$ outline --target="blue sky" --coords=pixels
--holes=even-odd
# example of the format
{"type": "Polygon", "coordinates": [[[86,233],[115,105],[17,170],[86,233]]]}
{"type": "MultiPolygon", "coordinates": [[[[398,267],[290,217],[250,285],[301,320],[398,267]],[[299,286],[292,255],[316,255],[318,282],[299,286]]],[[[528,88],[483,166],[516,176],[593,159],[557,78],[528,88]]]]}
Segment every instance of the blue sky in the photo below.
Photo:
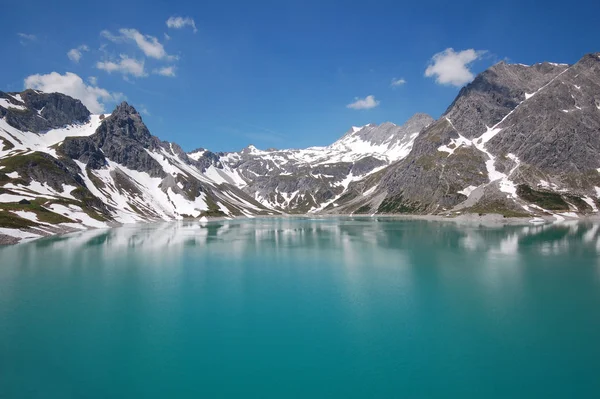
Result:
{"type": "Polygon", "coordinates": [[[288,1],[140,2],[123,0],[98,2],[74,1],[0,2],[0,52],[3,56],[0,78],[0,91],[19,91],[28,86],[70,92],[92,108],[110,110],[123,98],[140,110],[151,132],[162,139],[177,142],[186,150],[202,147],[217,151],[239,150],[252,142],[256,147],[298,148],[332,143],[352,126],[389,121],[402,123],[416,112],[426,112],[438,118],[468,79],[500,60],[529,64],[544,61],[574,63],[586,53],[600,50],[600,36],[597,19],[600,12],[599,1],[581,1],[576,3],[519,1],[418,2],[378,1],[288,1]]]}

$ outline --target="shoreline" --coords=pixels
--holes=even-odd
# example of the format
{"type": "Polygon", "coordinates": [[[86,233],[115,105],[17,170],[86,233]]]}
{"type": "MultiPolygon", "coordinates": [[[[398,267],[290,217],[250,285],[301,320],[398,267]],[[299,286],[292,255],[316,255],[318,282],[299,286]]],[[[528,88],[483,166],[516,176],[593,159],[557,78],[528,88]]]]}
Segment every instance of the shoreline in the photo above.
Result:
{"type": "Polygon", "coordinates": [[[497,227],[508,225],[512,226],[541,225],[554,224],[566,222],[600,222],[600,214],[586,215],[581,215],[577,218],[563,218],[559,221],[555,216],[505,217],[499,214],[487,214],[483,215],[467,213],[452,217],[437,215],[397,214],[375,214],[371,215],[363,214],[293,214],[244,216],[237,216],[231,217],[221,216],[205,217],[201,220],[196,218],[175,219],[170,221],[150,221],[124,224],[112,222],[106,228],[64,229],[57,228],[55,232],[44,235],[39,235],[40,229],[11,229],[26,234],[38,234],[38,237],[17,237],[0,233],[0,246],[31,242],[42,238],[65,235],[90,230],[119,228],[117,227],[158,223],[181,222],[196,222],[204,224],[222,221],[233,221],[259,219],[290,218],[325,219],[346,218],[369,219],[380,218],[409,221],[414,220],[433,222],[450,222],[462,225],[497,227]]]}

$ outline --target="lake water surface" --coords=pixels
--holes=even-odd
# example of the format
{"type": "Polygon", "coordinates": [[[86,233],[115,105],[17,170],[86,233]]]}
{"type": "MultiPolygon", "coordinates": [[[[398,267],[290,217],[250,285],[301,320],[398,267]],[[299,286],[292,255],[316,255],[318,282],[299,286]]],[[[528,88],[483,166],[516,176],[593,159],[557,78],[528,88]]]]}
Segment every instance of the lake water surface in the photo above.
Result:
{"type": "Polygon", "coordinates": [[[535,226],[475,227],[447,223],[369,218],[365,219],[260,219],[202,224],[189,222],[143,225],[85,232],[0,248],[0,398],[515,398],[600,398],[600,225],[581,223],[535,226]]]}

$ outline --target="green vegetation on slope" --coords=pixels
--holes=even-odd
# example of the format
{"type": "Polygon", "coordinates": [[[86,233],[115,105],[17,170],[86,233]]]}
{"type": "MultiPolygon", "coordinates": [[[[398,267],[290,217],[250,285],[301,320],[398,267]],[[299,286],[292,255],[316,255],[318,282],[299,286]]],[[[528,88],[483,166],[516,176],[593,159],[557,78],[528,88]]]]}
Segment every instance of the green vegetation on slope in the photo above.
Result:
{"type": "Polygon", "coordinates": [[[417,205],[408,203],[404,201],[402,195],[396,195],[396,196],[385,198],[378,208],[377,213],[387,213],[410,214],[417,214],[421,213],[421,208],[417,205]]]}
{"type": "Polygon", "coordinates": [[[539,206],[545,209],[555,211],[568,211],[569,207],[563,198],[558,194],[550,192],[534,190],[534,189],[527,185],[522,184],[517,186],[517,194],[521,199],[539,206]]]}

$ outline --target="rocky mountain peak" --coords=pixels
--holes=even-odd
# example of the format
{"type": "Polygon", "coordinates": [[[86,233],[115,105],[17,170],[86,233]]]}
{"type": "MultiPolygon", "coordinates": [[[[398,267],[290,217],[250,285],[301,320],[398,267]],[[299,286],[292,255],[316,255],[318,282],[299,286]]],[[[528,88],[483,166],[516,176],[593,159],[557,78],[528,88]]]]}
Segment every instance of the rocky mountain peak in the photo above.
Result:
{"type": "Polygon", "coordinates": [[[260,150],[252,144],[249,145],[240,152],[243,154],[253,154],[262,152],[264,152],[260,150]]]}
{"type": "Polygon", "coordinates": [[[509,64],[503,61],[496,64],[480,74],[470,83],[461,89],[458,95],[442,116],[451,120],[456,130],[462,135],[470,139],[478,136],[485,132],[488,126],[493,126],[521,102],[526,99],[526,95],[534,93],[566,69],[568,65],[551,63],[537,64],[531,67],[526,67],[516,64],[509,64]]]}
{"type": "Polygon", "coordinates": [[[153,137],[144,123],[140,115],[135,108],[124,101],[116,107],[110,116],[106,118],[98,130],[102,134],[109,136],[115,136],[126,137],[146,146],[158,141],[157,139],[153,137]]]}
{"type": "Polygon", "coordinates": [[[132,106],[125,101],[123,101],[116,107],[113,113],[113,115],[118,115],[122,116],[127,115],[139,115],[138,111],[132,106]]]}
{"type": "Polygon", "coordinates": [[[90,113],[84,105],[80,101],[62,93],[45,93],[35,90],[29,89],[22,92],[14,92],[8,93],[0,92],[0,118],[5,117],[8,124],[20,130],[38,133],[42,133],[51,129],[61,128],[66,125],[89,122],[90,113]]]}
{"type": "MultiPolygon", "coordinates": [[[[160,164],[147,151],[159,151],[164,146],[159,139],[151,134],[135,108],[124,102],[117,106],[111,115],[104,119],[94,134],[88,137],[75,137],[65,140],[61,150],[72,158],[87,163],[88,167],[96,169],[104,166],[106,157],[130,169],[149,173],[153,177],[163,177],[165,173],[160,164]]],[[[179,146],[170,145],[166,143],[167,148],[173,153],[186,155],[179,146]]]]}
{"type": "Polygon", "coordinates": [[[408,130],[414,131],[418,131],[429,125],[434,122],[434,118],[429,115],[425,113],[416,113],[408,119],[402,126],[408,130]]]}
{"type": "Polygon", "coordinates": [[[397,125],[391,122],[385,122],[379,125],[373,123],[366,125],[361,128],[353,128],[336,143],[359,139],[362,141],[367,142],[373,145],[380,145],[384,143],[391,145],[404,140],[408,136],[419,132],[434,121],[432,117],[426,114],[420,113],[414,115],[402,125],[397,125]]]}

